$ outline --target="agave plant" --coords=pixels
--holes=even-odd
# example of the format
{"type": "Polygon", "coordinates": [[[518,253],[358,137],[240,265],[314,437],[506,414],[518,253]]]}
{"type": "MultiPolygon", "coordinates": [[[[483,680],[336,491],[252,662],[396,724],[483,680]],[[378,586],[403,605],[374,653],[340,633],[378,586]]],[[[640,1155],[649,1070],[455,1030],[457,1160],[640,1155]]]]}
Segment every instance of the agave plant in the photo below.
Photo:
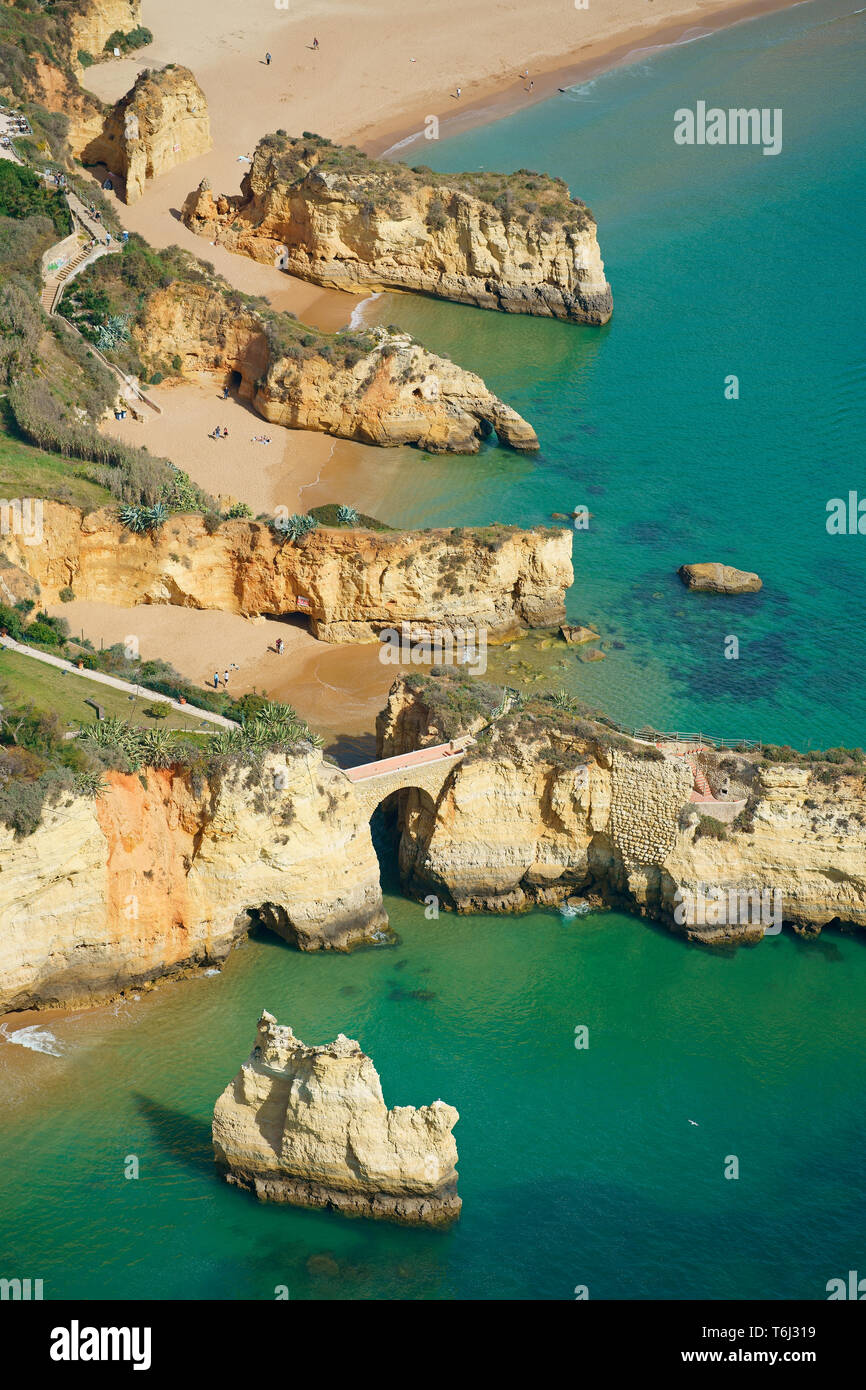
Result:
{"type": "Polygon", "coordinates": [[[86,725],[80,730],[80,739],[85,742],[89,742],[101,747],[116,747],[124,749],[128,746],[136,734],[129,724],[122,720],[117,716],[111,715],[102,720],[86,725]]]}
{"type": "Polygon", "coordinates": [[[208,749],[212,754],[222,755],[247,752],[249,747],[248,739],[243,728],[234,728],[230,729],[220,729],[209,738],[208,749]]]}
{"type": "Polygon", "coordinates": [[[107,789],[107,784],[101,771],[85,771],[78,774],[75,779],[75,789],[78,794],[85,797],[96,799],[103,795],[107,789]]]}
{"type": "Polygon", "coordinates": [[[148,516],[149,508],[135,505],[125,505],[120,508],[119,515],[120,521],[126,529],[136,533],[145,533],[149,528],[148,516]]]}
{"type": "Polygon", "coordinates": [[[318,522],[316,518],[303,514],[293,514],[285,518],[278,518],[272,524],[274,529],[287,539],[295,543],[311,531],[317,528],[318,522]]]}
{"type": "Polygon", "coordinates": [[[142,763],[141,731],[115,716],[109,716],[103,720],[83,727],[79,735],[81,741],[103,748],[110,749],[123,755],[129,762],[133,770],[138,770],[142,763]]]}
{"type": "Polygon", "coordinates": [[[121,315],[111,315],[99,329],[97,333],[96,342],[97,347],[103,352],[115,349],[129,338],[130,332],[126,318],[121,315]]]}
{"type": "Polygon", "coordinates": [[[173,760],[174,750],[175,734],[172,730],[161,728],[159,729],[148,729],[140,733],[137,740],[139,750],[144,760],[148,765],[156,767],[165,766],[173,760]]]}
{"type": "Polygon", "coordinates": [[[577,702],[573,696],[563,689],[561,689],[552,696],[552,703],[556,708],[570,712],[574,710],[577,702]]]}
{"type": "Polygon", "coordinates": [[[140,534],[155,530],[162,526],[168,518],[169,513],[167,507],[161,500],[151,506],[125,505],[119,509],[119,518],[122,524],[129,530],[140,534]]]}
{"type": "Polygon", "coordinates": [[[355,527],[359,525],[360,518],[356,509],[348,505],[340,504],[337,508],[337,519],[340,524],[351,527],[355,527]]]}

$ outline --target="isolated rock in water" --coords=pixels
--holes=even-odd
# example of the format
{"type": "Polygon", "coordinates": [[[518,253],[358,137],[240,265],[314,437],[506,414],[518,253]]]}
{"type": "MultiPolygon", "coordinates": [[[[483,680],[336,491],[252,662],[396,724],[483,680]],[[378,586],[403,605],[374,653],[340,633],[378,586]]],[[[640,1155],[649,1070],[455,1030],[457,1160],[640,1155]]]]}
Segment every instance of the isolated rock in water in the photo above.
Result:
{"type": "Polygon", "coordinates": [[[580,645],[588,642],[600,640],[600,635],[592,629],[582,625],[574,625],[562,624],[559,629],[560,634],[568,645],[580,645]]]}
{"type": "Polygon", "coordinates": [[[689,589],[707,592],[734,594],[758,592],[762,587],[762,579],[755,573],[743,571],[719,562],[707,562],[680,566],[678,572],[679,576],[689,589]]]}
{"type": "Polygon", "coordinates": [[[457,1195],[457,1150],[452,1131],[459,1117],[455,1109],[439,1100],[425,1107],[386,1107],[377,1071],[358,1043],[339,1034],[333,1043],[308,1048],[268,1012],[262,1013],[252,1054],[215,1104],[213,1127],[214,1158],[231,1183],[250,1189],[261,1199],[309,1207],[321,1207],[411,1225],[445,1226],[457,1217],[462,1203],[457,1195]]]}

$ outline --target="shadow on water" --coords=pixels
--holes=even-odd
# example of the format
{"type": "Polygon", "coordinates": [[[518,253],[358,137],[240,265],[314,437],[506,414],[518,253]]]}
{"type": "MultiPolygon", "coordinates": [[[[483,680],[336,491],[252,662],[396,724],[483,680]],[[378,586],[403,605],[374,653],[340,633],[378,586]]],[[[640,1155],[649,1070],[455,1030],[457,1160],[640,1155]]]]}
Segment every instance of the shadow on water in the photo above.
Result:
{"type": "Polygon", "coordinates": [[[209,1122],[196,1119],[139,1093],[133,1093],[133,1099],[140,1114],[148,1123],[155,1138],[163,1150],[201,1176],[216,1177],[214,1164],[211,1126],[209,1122]]]}

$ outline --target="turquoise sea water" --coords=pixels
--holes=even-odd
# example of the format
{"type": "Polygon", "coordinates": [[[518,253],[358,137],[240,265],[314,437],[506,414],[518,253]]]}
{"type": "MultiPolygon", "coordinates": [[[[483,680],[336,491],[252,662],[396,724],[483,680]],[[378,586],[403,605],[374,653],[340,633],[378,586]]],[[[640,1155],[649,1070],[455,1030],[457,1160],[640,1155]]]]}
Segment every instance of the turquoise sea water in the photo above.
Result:
{"type": "Polygon", "coordinates": [[[253,940],[234,955],[220,976],[170,984],[138,1002],[60,1022],[45,1021],[64,1053],[58,1057],[3,1045],[0,1064],[6,1111],[0,1141],[2,1200],[0,1271],[45,1279],[45,1297],[270,1299],[283,1284],[294,1298],[570,1299],[582,1283],[593,1298],[824,1298],[828,1279],[862,1266],[866,1073],[861,1020],[866,987],[866,947],[836,935],[808,945],[785,936],[724,957],[703,951],[619,914],[601,914],[564,927],[555,912],[522,917],[424,920],[422,907],[391,897],[387,905],[402,945],[345,956],[303,956],[274,939],[253,940]],[[323,1042],[341,1031],[358,1038],[377,1063],[387,1104],[426,1104],[440,1096],[456,1106],[462,1216],[450,1233],[432,1233],[265,1205],[221,1182],[212,1168],[209,1125],[215,1099],[249,1052],[262,1005],[310,1042],[323,1042]],[[132,1153],[141,1162],[139,1180],[124,1179],[124,1161],[132,1153]],[[589,1028],[588,1049],[573,1046],[578,1024],[589,1028]],[[723,1177],[730,1155],[740,1159],[738,1180],[723,1177]]]}
{"type": "Polygon", "coordinates": [[[520,114],[445,142],[420,141],[402,155],[439,170],[537,168],[562,176],[594,211],[615,308],[611,322],[599,330],[392,295],[369,306],[378,320],[409,328],[428,346],[475,370],[535,425],[543,447],[535,460],[490,447],[478,459],[434,458],[408,464],[391,497],[388,519],[408,524],[540,523],[583,502],[593,514],[590,531],[575,534],[575,583],[567,606],[573,619],[592,619],[610,641],[604,663],[572,666],[561,682],[623,722],[818,747],[866,744],[866,536],[829,536],[826,502],[856,489],[866,497],[863,326],[866,310],[861,238],[866,204],[862,131],[865,12],[839,0],[821,0],[650,55],[520,114]],[[754,147],[675,146],[673,112],[700,100],[709,106],[783,109],[783,148],[775,158],[754,147]],[[680,563],[715,558],[761,574],[765,587],[758,596],[719,598],[686,594],[675,572],[680,563]],[[723,397],[727,375],[739,376],[740,400],[723,397]],[[739,637],[740,660],[724,658],[726,636],[739,637]]]}
{"type": "MultiPolygon", "coordinates": [[[[785,935],[726,955],[689,946],[646,924],[611,912],[564,925],[555,913],[425,921],[422,908],[390,893],[386,904],[401,945],[341,956],[304,956],[265,935],[242,946],[219,975],[183,981],[98,1012],[42,1022],[59,1056],[0,1041],[0,1276],[42,1278],[50,1297],[270,1299],[282,1284],[293,1298],[569,1298],[583,1284],[594,1298],[824,1298],[827,1280],[863,1266],[866,945],[833,933],[809,944],[785,935]],[[262,1006],[312,1044],[346,1031],[375,1059],[388,1104],[455,1103],[463,1217],[450,1233],[430,1233],[258,1204],[215,1177],[209,1133],[214,1100],[248,1053],[262,1006]],[[127,1155],[140,1159],[139,1180],[123,1178],[127,1155]],[[589,1028],[589,1049],[574,1048],[577,1026],[589,1028]],[[735,1155],[740,1178],[723,1176],[735,1155]]],[[[413,157],[443,167],[530,166],[561,172],[596,211],[616,304],[614,320],[600,332],[389,296],[381,312],[479,371],[538,426],[544,449],[536,462],[490,448],[478,459],[412,461],[390,519],[415,522],[536,521],[586,500],[594,529],[579,537],[573,612],[627,643],[597,666],[574,666],[574,687],[622,718],[824,744],[862,742],[863,538],[826,537],[824,503],[863,479],[854,432],[859,399],[853,352],[862,317],[857,252],[864,203],[851,127],[863,22],[824,4],[804,6],[651,58],[523,115],[413,157]],[[784,107],[784,151],[775,161],[750,150],[676,150],[672,110],[699,100],[784,107]],[[762,572],[767,585],[759,599],[709,602],[682,593],[671,573],[682,560],[717,556],[762,572]],[[740,632],[740,664],[721,660],[723,634],[740,632]],[[724,375],[740,375],[741,401],[723,401],[724,375]]]]}

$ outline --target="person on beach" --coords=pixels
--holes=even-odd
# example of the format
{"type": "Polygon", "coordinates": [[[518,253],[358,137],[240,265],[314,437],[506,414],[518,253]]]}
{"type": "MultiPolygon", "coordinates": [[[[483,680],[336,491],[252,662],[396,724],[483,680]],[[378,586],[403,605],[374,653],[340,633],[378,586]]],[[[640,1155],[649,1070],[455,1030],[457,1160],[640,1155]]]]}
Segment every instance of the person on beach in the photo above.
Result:
{"type": "Polygon", "coordinates": [[[228,431],[227,427],[224,427],[222,433],[222,438],[227,440],[228,436],[228,431]]]}
{"type": "Polygon", "coordinates": [[[319,42],[316,36],[315,38],[314,36],[312,46],[313,50],[318,50],[319,46],[319,42]]]}
{"type": "Polygon", "coordinates": [[[222,398],[224,400],[228,399],[229,395],[229,386],[224,384],[222,398]]]}
{"type": "Polygon", "coordinates": [[[272,56],[270,52],[267,51],[265,61],[267,65],[271,65],[272,56]]]}
{"type": "Polygon", "coordinates": [[[218,689],[220,680],[218,671],[215,670],[213,680],[215,689],[218,689]]]}
{"type": "Polygon", "coordinates": [[[283,640],[280,636],[276,641],[276,648],[277,654],[282,655],[284,648],[284,644],[283,640]]]}
{"type": "Polygon", "coordinates": [[[215,438],[221,438],[221,430],[219,425],[215,429],[213,436],[215,438]]]}
{"type": "Polygon", "coordinates": [[[229,671],[227,668],[224,673],[224,687],[227,687],[229,682],[229,671]]]}
{"type": "Polygon", "coordinates": [[[456,89],[456,97],[458,100],[461,96],[461,88],[458,86],[456,89]]]}

